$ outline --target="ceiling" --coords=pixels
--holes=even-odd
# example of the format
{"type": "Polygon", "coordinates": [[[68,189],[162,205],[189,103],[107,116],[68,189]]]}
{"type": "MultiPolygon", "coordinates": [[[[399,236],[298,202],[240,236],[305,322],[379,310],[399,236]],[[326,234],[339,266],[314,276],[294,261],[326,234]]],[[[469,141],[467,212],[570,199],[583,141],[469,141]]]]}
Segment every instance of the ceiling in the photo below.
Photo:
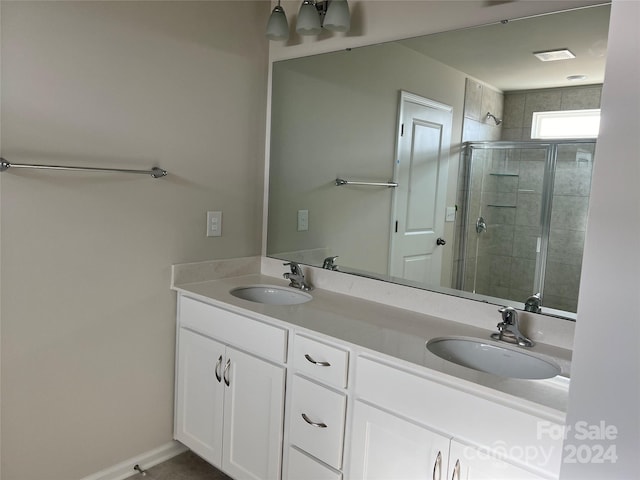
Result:
{"type": "Polygon", "coordinates": [[[521,90],[603,83],[608,32],[610,5],[603,5],[507,22],[408,39],[398,42],[412,49],[446,64],[503,91],[521,90]],[[562,61],[542,62],[533,56],[533,52],[566,48],[570,50],[577,58],[562,61]],[[587,79],[576,81],[566,80],[569,75],[586,75],[587,79]]]}

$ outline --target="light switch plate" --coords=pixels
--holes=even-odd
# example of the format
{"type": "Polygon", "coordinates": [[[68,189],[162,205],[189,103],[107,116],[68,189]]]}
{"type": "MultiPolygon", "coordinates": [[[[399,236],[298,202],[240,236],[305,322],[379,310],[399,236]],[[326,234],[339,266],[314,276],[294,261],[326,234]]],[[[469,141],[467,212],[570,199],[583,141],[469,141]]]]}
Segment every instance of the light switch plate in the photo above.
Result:
{"type": "Polygon", "coordinates": [[[446,208],[446,212],[445,221],[448,222],[454,222],[456,217],[456,207],[454,206],[449,206],[447,207],[446,208]]]}
{"type": "Polygon", "coordinates": [[[308,210],[298,210],[297,215],[297,231],[308,231],[309,223],[309,214],[308,210]]]}
{"type": "Polygon", "coordinates": [[[221,236],[222,226],[222,211],[207,211],[207,225],[206,236],[209,237],[221,236]]]}

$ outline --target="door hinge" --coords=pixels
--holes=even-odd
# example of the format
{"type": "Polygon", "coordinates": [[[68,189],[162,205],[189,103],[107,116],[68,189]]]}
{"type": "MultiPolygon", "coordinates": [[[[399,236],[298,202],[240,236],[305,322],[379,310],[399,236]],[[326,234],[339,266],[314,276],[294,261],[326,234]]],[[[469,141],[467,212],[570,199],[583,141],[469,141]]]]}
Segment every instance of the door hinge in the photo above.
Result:
{"type": "Polygon", "coordinates": [[[398,221],[395,221],[395,233],[399,232],[398,231],[398,221]]]}
{"type": "Polygon", "coordinates": [[[404,124],[405,123],[401,124],[401,129],[400,136],[403,136],[404,134],[404,124]]]}

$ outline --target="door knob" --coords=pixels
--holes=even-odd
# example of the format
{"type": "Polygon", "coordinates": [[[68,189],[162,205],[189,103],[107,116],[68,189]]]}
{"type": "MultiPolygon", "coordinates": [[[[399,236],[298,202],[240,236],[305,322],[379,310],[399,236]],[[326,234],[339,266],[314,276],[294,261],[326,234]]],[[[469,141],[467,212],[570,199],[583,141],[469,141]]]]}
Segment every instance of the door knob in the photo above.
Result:
{"type": "Polygon", "coordinates": [[[437,245],[442,246],[446,244],[446,241],[442,238],[438,237],[440,238],[437,238],[436,243],[437,245]]]}

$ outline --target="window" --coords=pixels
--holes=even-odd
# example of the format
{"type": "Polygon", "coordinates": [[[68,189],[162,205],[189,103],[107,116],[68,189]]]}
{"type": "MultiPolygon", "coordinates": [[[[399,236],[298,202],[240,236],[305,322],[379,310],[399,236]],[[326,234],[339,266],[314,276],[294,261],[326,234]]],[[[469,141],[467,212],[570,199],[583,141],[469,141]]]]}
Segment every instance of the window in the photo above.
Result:
{"type": "Polygon", "coordinates": [[[600,109],[589,109],[585,110],[575,110],[559,111],[537,112],[533,112],[531,135],[531,139],[574,139],[597,138],[599,129],[600,119],[600,109]]]}

